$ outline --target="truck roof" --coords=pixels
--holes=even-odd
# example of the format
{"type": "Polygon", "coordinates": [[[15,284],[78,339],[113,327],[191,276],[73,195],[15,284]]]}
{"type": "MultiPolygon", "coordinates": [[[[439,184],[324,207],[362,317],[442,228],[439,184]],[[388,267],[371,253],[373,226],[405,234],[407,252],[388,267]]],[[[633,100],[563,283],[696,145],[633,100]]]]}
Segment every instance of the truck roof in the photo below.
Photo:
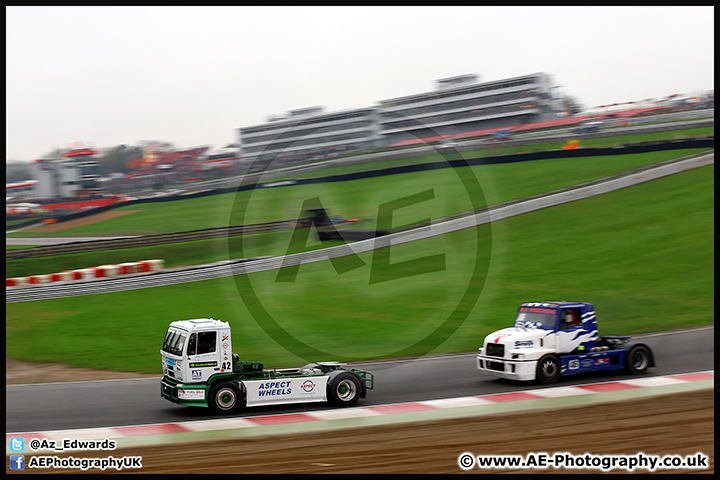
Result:
{"type": "Polygon", "coordinates": [[[556,301],[547,301],[543,302],[525,302],[520,306],[538,306],[550,308],[565,307],[575,307],[579,308],[584,307],[588,307],[592,308],[592,304],[585,302],[556,301]]]}
{"type": "Polygon", "coordinates": [[[228,323],[210,318],[206,318],[202,319],[195,319],[174,321],[170,325],[170,327],[180,328],[187,331],[191,331],[209,329],[215,329],[221,327],[229,327],[228,323]]]}

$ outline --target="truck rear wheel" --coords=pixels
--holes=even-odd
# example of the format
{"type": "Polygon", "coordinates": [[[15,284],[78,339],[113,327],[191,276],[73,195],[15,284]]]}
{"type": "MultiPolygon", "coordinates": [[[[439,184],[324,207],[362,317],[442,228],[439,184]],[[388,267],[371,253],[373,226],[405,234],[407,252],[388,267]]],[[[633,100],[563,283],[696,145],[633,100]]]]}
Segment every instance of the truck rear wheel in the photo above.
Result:
{"type": "Polygon", "coordinates": [[[645,372],[651,363],[651,358],[649,350],[645,347],[640,345],[631,348],[626,357],[626,370],[633,374],[640,374],[645,372]]]}
{"type": "Polygon", "coordinates": [[[343,372],[331,378],[328,384],[328,397],[329,401],[338,406],[346,407],[356,404],[360,397],[362,387],[358,376],[349,372],[343,372]]]}
{"type": "Polygon", "coordinates": [[[224,414],[236,413],[241,407],[241,394],[239,389],[233,382],[221,382],[210,389],[208,401],[208,405],[215,413],[224,414]]]}
{"type": "Polygon", "coordinates": [[[561,375],[561,364],[559,358],[554,355],[546,355],[539,360],[537,366],[536,377],[542,384],[551,384],[557,382],[561,375]]]}

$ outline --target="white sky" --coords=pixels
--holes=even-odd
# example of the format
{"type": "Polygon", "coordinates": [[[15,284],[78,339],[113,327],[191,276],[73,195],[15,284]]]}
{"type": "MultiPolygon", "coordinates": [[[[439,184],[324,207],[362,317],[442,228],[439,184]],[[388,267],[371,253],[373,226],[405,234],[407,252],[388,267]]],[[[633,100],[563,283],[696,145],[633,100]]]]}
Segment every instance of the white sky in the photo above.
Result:
{"type": "Polygon", "coordinates": [[[171,142],[177,147],[209,145],[215,148],[237,141],[236,128],[264,123],[268,115],[311,106],[323,106],[327,112],[373,106],[382,100],[434,90],[436,79],[475,72],[483,82],[547,71],[564,92],[586,107],[714,89],[714,6],[691,7],[6,7],[6,160],[33,160],[73,142],[93,143],[99,149],[148,140],[171,142]]]}

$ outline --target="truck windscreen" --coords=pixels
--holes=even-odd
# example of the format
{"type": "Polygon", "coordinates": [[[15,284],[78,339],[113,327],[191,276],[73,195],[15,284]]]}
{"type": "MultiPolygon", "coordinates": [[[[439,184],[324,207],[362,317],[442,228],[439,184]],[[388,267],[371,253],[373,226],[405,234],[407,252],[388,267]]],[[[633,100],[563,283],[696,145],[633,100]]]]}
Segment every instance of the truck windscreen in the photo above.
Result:
{"type": "Polygon", "coordinates": [[[186,334],[177,330],[168,330],[163,345],[162,350],[168,353],[175,355],[182,356],[186,338],[186,334]]]}
{"type": "Polygon", "coordinates": [[[556,309],[523,307],[519,311],[515,323],[516,326],[523,326],[529,324],[535,324],[539,323],[545,327],[554,327],[556,318],[556,309]]]}

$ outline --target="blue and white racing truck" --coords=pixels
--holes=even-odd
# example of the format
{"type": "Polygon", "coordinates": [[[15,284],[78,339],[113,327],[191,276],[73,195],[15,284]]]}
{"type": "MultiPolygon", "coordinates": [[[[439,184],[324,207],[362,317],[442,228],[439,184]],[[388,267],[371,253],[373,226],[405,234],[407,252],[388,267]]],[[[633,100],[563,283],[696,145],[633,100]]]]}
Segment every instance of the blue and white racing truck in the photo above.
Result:
{"type": "Polygon", "coordinates": [[[560,377],[592,371],[623,370],[639,375],[655,365],[653,353],[646,344],[633,341],[631,337],[611,336],[599,336],[594,307],[591,303],[556,301],[555,302],[523,303],[519,308],[514,326],[497,331],[487,335],[477,357],[477,369],[493,377],[526,381],[537,380],[545,384],[555,383],[560,377]]]}

